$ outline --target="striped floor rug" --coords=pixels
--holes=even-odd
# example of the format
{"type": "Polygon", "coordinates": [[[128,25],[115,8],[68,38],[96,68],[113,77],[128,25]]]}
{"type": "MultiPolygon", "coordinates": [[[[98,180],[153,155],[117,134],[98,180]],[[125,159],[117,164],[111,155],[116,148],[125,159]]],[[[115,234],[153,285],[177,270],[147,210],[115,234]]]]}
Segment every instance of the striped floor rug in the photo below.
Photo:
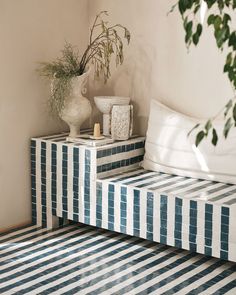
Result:
{"type": "Polygon", "coordinates": [[[31,226],[20,229],[0,235],[0,294],[94,294],[167,294],[236,294],[236,264],[197,254],[136,238],[83,225],[74,224],[52,231],[31,226]]]}

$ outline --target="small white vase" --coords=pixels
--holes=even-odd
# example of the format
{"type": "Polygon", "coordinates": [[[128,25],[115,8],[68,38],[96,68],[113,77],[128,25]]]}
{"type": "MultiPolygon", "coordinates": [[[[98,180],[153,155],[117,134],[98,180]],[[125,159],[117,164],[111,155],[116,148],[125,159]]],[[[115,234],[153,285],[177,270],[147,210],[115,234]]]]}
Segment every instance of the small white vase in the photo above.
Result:
{"type": "Polygon", "coordinates": [[[75,137],[80,134],[80,130],[82,123],[90,117],[92,112],[92,108],[90,103],[88,99],[83,96],[84,93],[86,93],[86,89],[85,85],[88,79],[89,71],[88,71],[83,74],[79,76],[71,78],[71,92],[69,96],[65,98],[65,103],[63,108],[59,115],[62,120],[66,122],[69,126],[70,130],[69,137],[75,137]]]}

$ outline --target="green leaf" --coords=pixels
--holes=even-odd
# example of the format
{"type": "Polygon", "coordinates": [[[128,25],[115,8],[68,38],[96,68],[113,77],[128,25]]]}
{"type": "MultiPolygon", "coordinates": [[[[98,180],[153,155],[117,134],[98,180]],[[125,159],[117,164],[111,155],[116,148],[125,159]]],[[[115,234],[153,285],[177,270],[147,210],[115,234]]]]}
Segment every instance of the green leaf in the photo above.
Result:
{"type": "Polygon", "coordinates": [[[185,17],[184,20],[183,24],[184,26],[185,31],[188,23],[188,17],[185,17]]]}
{"type": "Polygon", "coordinates": [[[199,36],[197,32],[193,34],[192,39],[195,46],[198,44],[199,40],[199,36]]]}
{"type": "Polygon", "coordinates": [[[235,9],[236,7],[236,0],[233,0],[233,4],[231,5],[233,5],[233,9],[235,9]]]}
{"type": "Polygon", "coordinates": [[[218,15],[216,15],[214,21],[214,27],[216,31],[221,28],[220,27],[220,26],[222,22],[221,19],[222,18],[218,15]]]}
{"type": "Polygon", "coordinates": [[[225,13],[223,17],[223,23],[226,25],[230,20],[231,22],[231,18],[229,14],[225,13]]]}
{"type": "Polygon", "coordinates": [[[182,16],[186,10],[191,9],[195,1],[193,0],[179,0],[178,4],[179,10],[181,14],[182,16]]]}
{"type": "Polygon", "coordinates": [[[228,45],[229,47],[232,46],[235,51],[236,49],[236,31],[235,31],[231,33],[229,37],[228,45]]]}
{"type": "Polygon", "coordinates": [[[198,146],[201,142],[205,136],[205,132],[204,131],[200,131],[197,135],[195,143],[196,147],[198,147],[198,146]]]}
{"type": "Polygon", "coordinates": [[[210,0],[206,1],[208,8],[210,8],[218,1],[216,0],[210,0]]]}
{"type": "Polygon", "coordinates": [[[226,139],[228,135],[230,130],[233,125],[232,120],[230,117],[226,122],[224,128],[223,133],[225,137],[226,139]]]}
{"type": "Polygon", "coordinates": [[[233,117],[235,124],[233,125],[236,125],[236,105],[235,103],[233,110],[233,117]]]}
{"type": "Polygon", "coordinates": [[[224,117],[226,117],[227,116],[229,111],[233,104],[233,102],[231,98],[227,104],[226,104],[225,108],[224,117]]]}
{"type": "Polygon", "coordinates": [[[202,32],[202,26],[203,25],[199,24],[197,26],[196,32],[194,33],[192,37],[193,41],[194,44],[197,45],[199,41],[199,38],[202,32]]]}
{"type": "Polygon", "coordinates": [[[213,128],[212,135],[212,143],[215,147],[217,144],[218,140],[218,136],[215,128],[213,128]]]}
{"type": "Polygon", "coordinates": [[[185,10],[185,8],[183,3],[184,2],[180,0],[178,3],[178,6],[180,14],[183,14],[185,10]]]}
{"type": "Polygon", "coordinates": [[[227,39],[229,35],[229,28],[230,27],[226,26],[221,29],[219,29],[215,30],[215,34],[214,34],[215,36],[218,48],[221,48],[223,44],[227,39]]]}
{"type": "Polygon", "coordinates": [[[235,78],[235,74],[233,68],[231,67],[228,71],[228,76],[230,81],[233,82],[234,82],[235,78]]]}
{"type": "Polygon", "coordinates": [[[208,120],[205,126],[206,135],[208,135],[209,130],[212,128],[212,124],[211,120],[208,120]]]}
{"type": "Polygon", "coordinates": [[[230,52],[227,56],[226,60],[226,64],[230,65],[232,62],[232,52],[230,52]]]}
{"type": "Polygon", "coordinates": [[[224,0],[219,0],[217,1],[219,9],[221,11],[221,13],[224,8],[224,0]]]}
{"type": "Polygon", "coordinates": [[[208,24],[209,25],[215,24],[214,23],[215,19],[215,15],[213,14],[211,14],[208,18],[207,22],[208,24]]]}
{"type": "Polygon", "coordinates": [[[199,10],[201,6],[200,4],[197,4],[195,8],[194,9],[194,14],[196,14],[199,10]]]}
{"type": "Polygon", "coordinates": [[[198,124],[197,124],[188,132],[187,136],[189,137],[192,132],[200,126],[199,122],[198,124]]]}
{"type": "Polygon", "coordinates": [[[190,40],[192,35],[192,30],[193,22],[191,21],[187,23],[186,26],[186,32],[185,43],[189,43],[190,40]]]}
{"type": "Polygon", "coordinates": [[[231,67],[227,64],[226,63],[223,69],[223,71],[224,73],[229,71],[231,67]]]}
{"type": "Polygon", "coordinates": [[[199,23],[197,26],[197,32],[199,36],[200,36],[202,32],[202,28],[203,28],[201,24],[199,23]]]}

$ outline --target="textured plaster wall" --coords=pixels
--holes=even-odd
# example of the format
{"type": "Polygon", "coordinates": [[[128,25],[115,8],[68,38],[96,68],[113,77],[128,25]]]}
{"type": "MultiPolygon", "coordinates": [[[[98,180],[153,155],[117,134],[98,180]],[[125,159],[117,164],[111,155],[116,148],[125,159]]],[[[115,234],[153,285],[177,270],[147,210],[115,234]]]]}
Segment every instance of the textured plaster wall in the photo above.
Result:
{"type": "Polygon", "coordinates": [[[121,23],[130,29],[132,36],[131,45],[125,50],[125,64],[114,72],[112,78],[106,86],[97,83],[91,92],[91,96],[98,93],[102,94],[125,95],[131,97],[135,106],[136,120],[135,124],[138,131],[145,134],[150,99],[154,98],[177,110],[196,117],[206,117],[214,115],[225,104],[226,100],[232,97],[233,93],[226,76],[222,74],[224,61],[224,57],[216,47],[211,29],[206,29],[197,48],[193,46],[188,54],[184,42],[184,35],[181,18],[177,11],[167,16],[168,11],[176,1],[172,0],[167,1],[163,0],[89,0],[89,9],[90,25],[97,11],[108,10],[110,15],[109,20],[116,23],[121,23]]]}
{"type": "Polygon", "coordinates": [[[88,0],[0,0],[0,230],[30,221],[31,217],[30,174],[30,166],[29,141],[30,137],[53,133],[66,128],[51,119],[46,110],[46,104],[48,93],[48,86],[35,74],[36,62],[49,60],[58,55],[66,40],[79,45],[81,49],[86,45],[88,33],[88,0]]]}

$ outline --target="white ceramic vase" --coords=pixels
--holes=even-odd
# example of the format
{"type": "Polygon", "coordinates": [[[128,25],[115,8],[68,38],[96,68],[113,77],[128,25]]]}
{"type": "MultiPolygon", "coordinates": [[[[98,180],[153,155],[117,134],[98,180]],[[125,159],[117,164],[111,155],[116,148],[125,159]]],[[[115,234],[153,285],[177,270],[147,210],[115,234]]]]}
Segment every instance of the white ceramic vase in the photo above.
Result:
{"type": "Polygon", "coordinates": [[[88,99],[83,96],[86,92],[86,87],[85,87],[89,74],[89,70],[83,74],[79,76],[71,78],[71,91],[70,96],[65,98],[65,104],[60,114],[60,118],[68,124],[70,129],[69,137],[75,137],[80,134],[80,130],[82,123],[90,117],[92,112],[92,108],[90,103],[88,99]]]}

